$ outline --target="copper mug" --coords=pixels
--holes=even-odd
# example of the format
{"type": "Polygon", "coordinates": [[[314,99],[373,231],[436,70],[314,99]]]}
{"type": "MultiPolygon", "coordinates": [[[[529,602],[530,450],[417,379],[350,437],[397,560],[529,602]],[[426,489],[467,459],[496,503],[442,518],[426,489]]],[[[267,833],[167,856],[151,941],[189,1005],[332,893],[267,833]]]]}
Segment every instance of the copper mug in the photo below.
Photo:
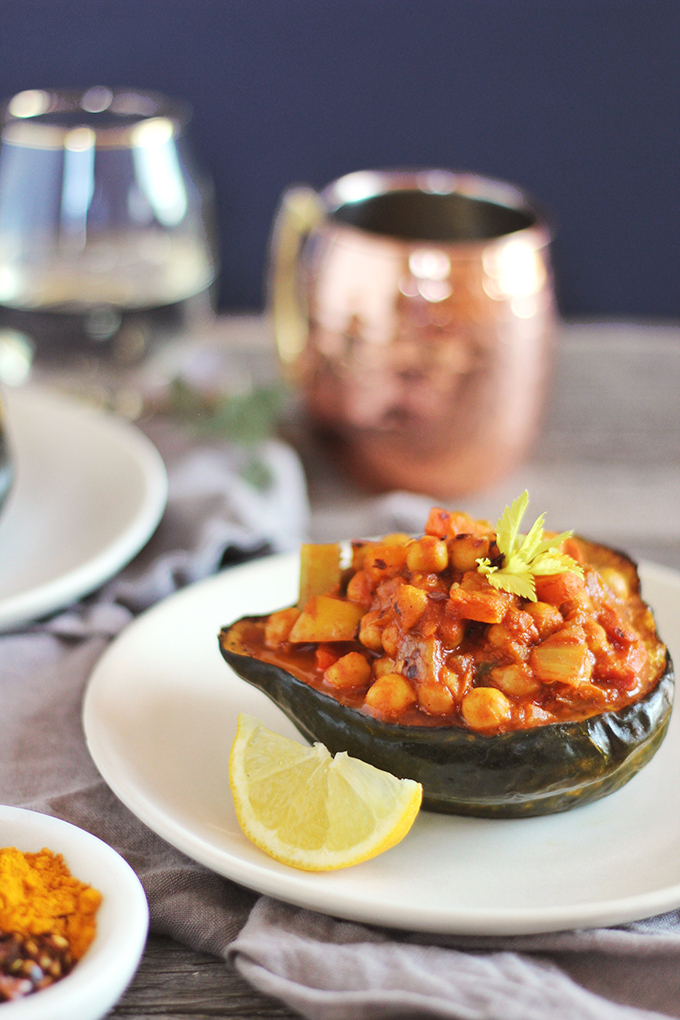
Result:
{"type": "Polygon", "coordinates": [[[273,228],[270,306],[279,356],[289,378],[295,381],[313,426],[327,438],[354,476],[373,490],[402,489],[448,499],[479,490],[507,474],[526,454],[536,433],[544,398],[556,314],[549,248],[551,233],[544,217],[521,190],[504,182],[441,170],[358,172],[340,178],[319,193],[309,188],[291,188],[285,193],[273,228]]]}

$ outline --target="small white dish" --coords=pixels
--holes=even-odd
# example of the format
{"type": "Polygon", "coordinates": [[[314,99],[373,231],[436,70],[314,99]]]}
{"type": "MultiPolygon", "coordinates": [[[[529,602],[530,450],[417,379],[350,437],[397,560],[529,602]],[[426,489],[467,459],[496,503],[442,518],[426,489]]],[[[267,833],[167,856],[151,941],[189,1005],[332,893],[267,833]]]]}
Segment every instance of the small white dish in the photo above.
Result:
{"type": "Polygon", "coordinates": [[[89,833],[62,820],[32,811],[0,805],[0,847],[14,846],[25,852],[36,852],[45,847],[62,854],[69,869],[76,878],[97,888],[103,897],[97,916],[97,933],[86,953],[66,977],[39,992],[0,1005],[2,1020],[98,1020],[108,1012],[121,996],[135,973],[145,946],[149,917],[146,896],[136,875],[120,855],[109,846],[89,833]]]}
{"type": "Polygon", "coordinates": [[[112,415],[91,408],[39,387],[29,386],[3,390],[7,434],[16,479],[0,516],[0,631],[44,616],[91,592],[121,569],[144,545],[160,521],[167,501],[167,473],[157,449],[137,428],[112,415]]]}
{"type": "MultiPolygon", "coordinates": [[[[486,819],[421,812],[408,836],[391,850],[355,867],[324,873],[299,872],[268,857],[244,836],[237,821],[229,789],[228,760],[239,712],[251,713],[273,730],[302,741],[294,726],[266,696],[236,676],[223,660],[218,649],[218,630],[242,615],[263,613],[296,601],[299,573],[298,554],[283,554],[238,566],[180,591],[137,618],[109,646],[94,669],[85,695],[83,721],[90,754],[110,787],[137,816],[171,844],[218,873],[251,888],[298,905],[351,920],[413,930],[472,935],[516,935],[622,923],[680,907],[680,819],[677,777],[680,772],[680,714],[674,713],[667,738],[651,762],[621,790],[594,803],[560,814],[524,819],[486,819]]],[[[660,634],[680,663],[680,573],[645,563],[641,567],[643,595],[654,608],[660,634]]]]}

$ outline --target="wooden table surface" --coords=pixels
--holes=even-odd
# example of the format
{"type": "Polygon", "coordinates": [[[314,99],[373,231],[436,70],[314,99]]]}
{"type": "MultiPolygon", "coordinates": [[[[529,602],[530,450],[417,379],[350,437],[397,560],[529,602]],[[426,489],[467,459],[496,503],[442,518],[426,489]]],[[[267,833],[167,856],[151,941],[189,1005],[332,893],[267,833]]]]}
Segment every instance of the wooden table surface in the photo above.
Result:
{"type": "MultiPolygon", "coordinates": [[[[638,324],[570,324],[562,329],[558,344],[553,388],[541,436],[528,462],[491,490],[461,502],[461,509],[495,520],[505,504],[528,487],[536,513],[545,510],[550,528],[569,528],[624,549],[634,556],[680,568],[680,327],[638,324]]],[[[279,1002],[261,996],[220,960],[191,951],[163,937],[151,936],[137,976],[110,1016],[180,1020],[236,1017],[265,1019],[298,1016],[279,1002]]],[[[312,509],[311,538],[322,542],[359,533],[376,498],[358,490],[304,441],[300,448],[307,469],[312,509]]],[[[234,348],[241,357],[266,358],[263,324],[245,321],[233,325],[234,348]]]]}

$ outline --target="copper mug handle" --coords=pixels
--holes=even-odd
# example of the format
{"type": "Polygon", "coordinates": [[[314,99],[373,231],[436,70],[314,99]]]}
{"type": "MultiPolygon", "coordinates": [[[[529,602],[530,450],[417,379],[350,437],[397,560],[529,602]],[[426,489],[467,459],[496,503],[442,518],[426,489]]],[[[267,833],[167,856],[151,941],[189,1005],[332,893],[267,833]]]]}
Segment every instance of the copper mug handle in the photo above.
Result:
{"type": "Polygon", "coordinates": [[[271,248],[271,261],[269,287],[269,301],[273,330],[283,369],[289,376],[294,374],[294,367],[306,345],[309,333],[307,299],[301,284],[298,272],[299,257],[304,242],[325,217],[326,210],[321,198],[312,188],[299,186],[288,189],[284,194],[274,221],[271,248]]]}

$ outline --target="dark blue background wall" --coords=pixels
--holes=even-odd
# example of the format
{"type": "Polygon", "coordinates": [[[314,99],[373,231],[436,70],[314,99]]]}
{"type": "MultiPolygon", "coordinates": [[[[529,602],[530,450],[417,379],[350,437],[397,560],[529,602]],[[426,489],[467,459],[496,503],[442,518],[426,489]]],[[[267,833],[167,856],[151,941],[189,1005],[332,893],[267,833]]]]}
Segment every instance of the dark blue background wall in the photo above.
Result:
{"type": "Polygon", "coordinates": [[[193,145],[217,183],[222,243],[221,305],[232,310],[261,306],[268,231],[281,190],[290,183],[303,181],[320,186],[344,172],[365,167],[437,165],[506,177],[533,192],[553,213],[559,228],[554,250],[562,311],[569,315],[680,317],[680,72],[680,2],[672,0],[151,0],[0,0],[0,94],[8,96],[21,89],[52,86],[131,85],[156,89],[191,100],[193,145]]]}

